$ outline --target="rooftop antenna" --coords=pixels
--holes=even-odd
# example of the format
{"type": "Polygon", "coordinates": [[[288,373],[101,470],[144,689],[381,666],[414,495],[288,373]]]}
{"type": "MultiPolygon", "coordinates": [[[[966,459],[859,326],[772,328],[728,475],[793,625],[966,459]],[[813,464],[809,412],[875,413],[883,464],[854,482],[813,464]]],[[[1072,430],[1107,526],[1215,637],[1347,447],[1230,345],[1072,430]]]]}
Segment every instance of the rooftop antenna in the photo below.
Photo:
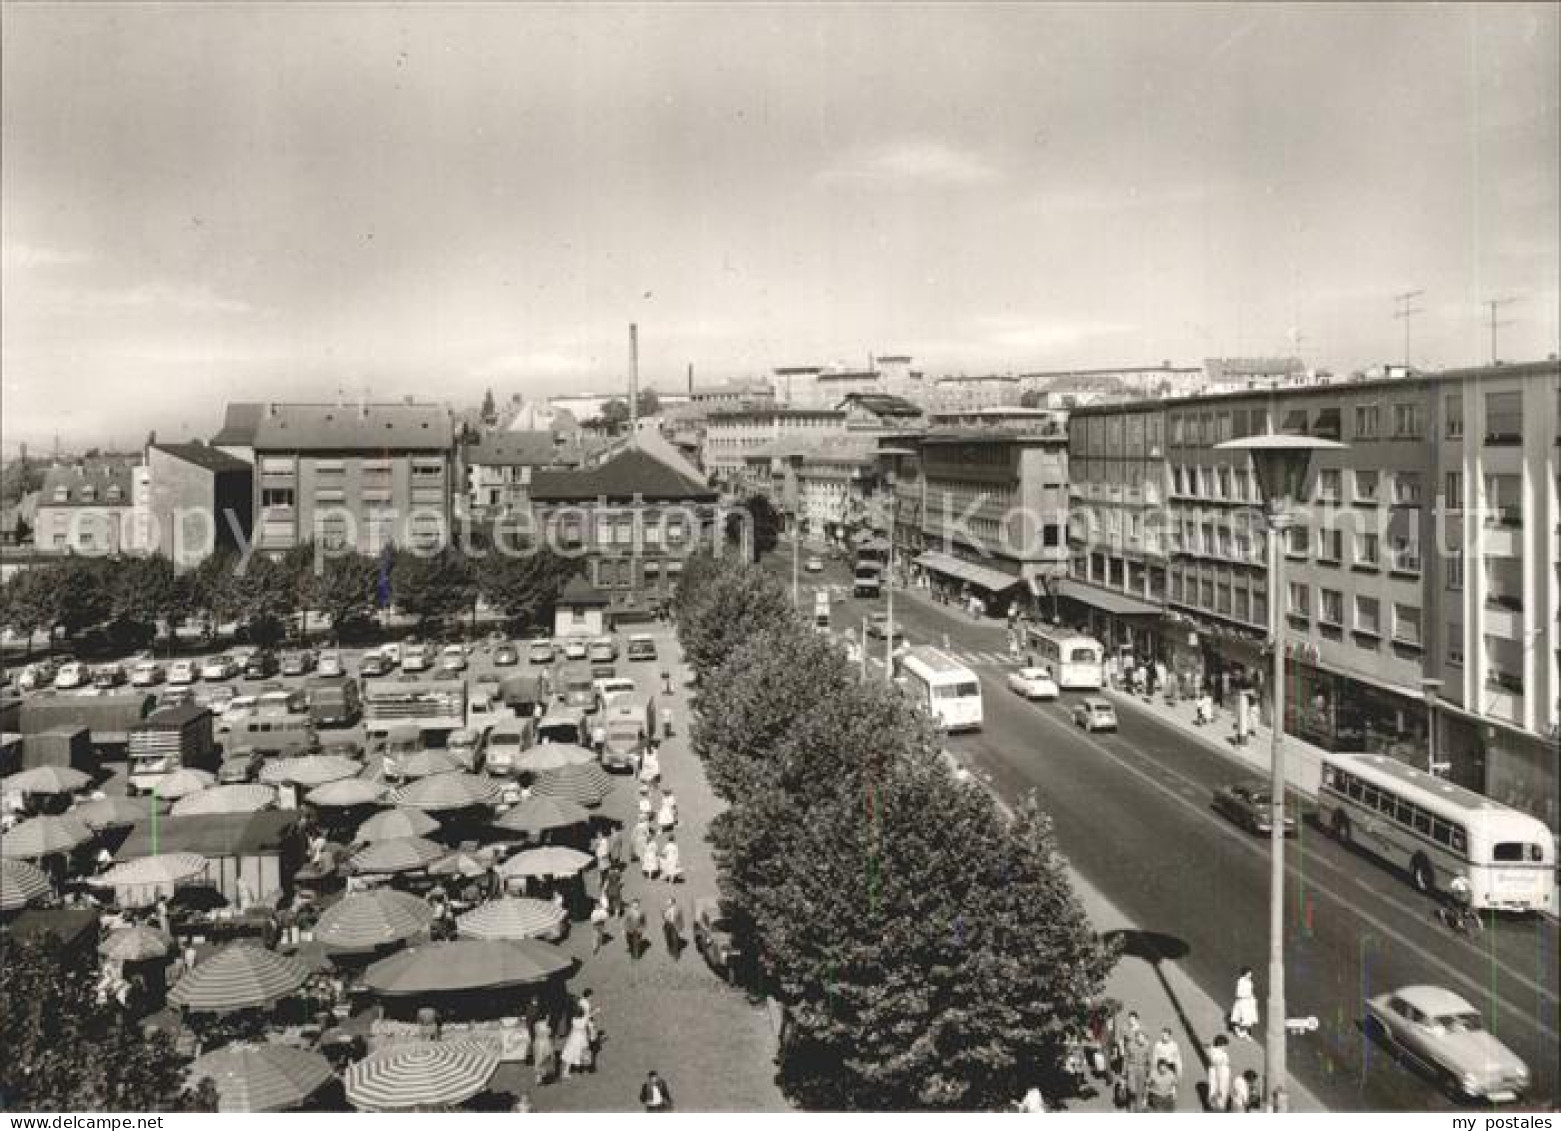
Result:
{"type": "Polygon", "coordinates": [[[1411,322],[1413,317],[1424,312],[1424,308],[1416,305],[1416,300],[1423,297],[1426,292],[1422,288],[1396,294],[1392,297],[1397,307],[1394,318],[1404,322],[1404,368],[1408,371],[1411,366],[1411,322]]]}
{"type": "Polygon", "coordinates": [[[1500,363],[1498,348],[1498,328],[1512,324],[1512,320],[1498,320],[1498,308],[1518,302],[1515,296],[1497,299],[1487,300],[1485,304],[1489,310],[1489,325],[1491,362],[1493,366],[1500,363]]]}

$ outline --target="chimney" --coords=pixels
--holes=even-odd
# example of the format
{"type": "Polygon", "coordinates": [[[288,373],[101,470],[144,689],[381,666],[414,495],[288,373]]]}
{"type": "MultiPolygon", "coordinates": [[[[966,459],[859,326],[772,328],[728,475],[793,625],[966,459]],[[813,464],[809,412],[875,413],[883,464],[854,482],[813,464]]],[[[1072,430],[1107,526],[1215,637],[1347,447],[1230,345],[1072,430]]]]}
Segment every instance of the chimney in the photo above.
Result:
{"type": "Polygon", "coordinates": [[[637,324],[631,323],[629,329],[630,368],[629,377],[629,423],[631,436],[637,431],[638,415],[638,355],[637,324]]]}
{"type": "Polygon", "coordinates": [[[266,412],[268,417],[273,419],[277,417],[279,413],[279,405],[275,402],[269,402],[266,407],[266,412]]]}
{"type": "Polygon", "coordinates": [[[692,398],[694,387],[694,365],[690,362],[687,367],[687,391],[690,398],[692,398]]]}

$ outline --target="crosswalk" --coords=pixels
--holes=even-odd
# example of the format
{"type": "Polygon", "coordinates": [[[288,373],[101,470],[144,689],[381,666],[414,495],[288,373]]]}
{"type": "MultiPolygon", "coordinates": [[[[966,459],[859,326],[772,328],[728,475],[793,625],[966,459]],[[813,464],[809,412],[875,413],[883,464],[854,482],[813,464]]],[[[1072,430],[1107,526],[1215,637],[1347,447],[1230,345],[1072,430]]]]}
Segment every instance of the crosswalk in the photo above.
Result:
{"type": "MultiPolygon", "coordinates": [[[[1014,668],[1022,661],[1017,661],[1006,652],[996,650],[984,651],[969,649],[943,648],[938,642],[929,642],[947,655],[969,668],[1014,668]]],[[[869,646],[868,662],[881,667],[883,662],[882,654],[883,650],[882,642],[878,640],[876,648],[869,646]]]]}

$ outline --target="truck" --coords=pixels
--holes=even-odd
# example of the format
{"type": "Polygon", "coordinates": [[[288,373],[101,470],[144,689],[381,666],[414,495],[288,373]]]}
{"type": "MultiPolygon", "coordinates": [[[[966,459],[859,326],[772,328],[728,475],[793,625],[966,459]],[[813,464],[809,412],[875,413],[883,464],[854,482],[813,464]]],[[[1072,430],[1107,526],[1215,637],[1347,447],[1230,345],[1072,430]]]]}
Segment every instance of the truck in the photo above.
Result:
{"type": "Polygon", "coordinates": [[[196,703],[158,710],[130,730],[127,746],[128,770],[128,793],[133,794],[152,790],[167,777],[184,768],[216,770],[217,750],[214,739],[212,712],[196,703]]]}
{"type": "Polygon", "coordinates": [[[141,691],[134,692],[65,694],[47,692],[31,696],[21,704],[18,730],[24,734],[36,734],[62,726],[85,727],[90,733],[92,742],[101,755],[104,748],[122,749],[127,745],[131,731],[152,713],[156,705],[156,697],[141,691]]]}
{"type": "Polygon", "coordinates": [[[318,677],[310,681],[307,687],[309,712],[317,726],[353,726],[362,715],[362,706],[357,682],[349,677],[318,677]]]}
{"type": "Polygon", "coordinates": [[[499,720],[488,733],[484,753],[486,773],[493,776],[514,776],[518,771],[517,760],[520,754],[534,744],[536,731],[534,719],[512,717],[499,720]]]}
{"type": "Polygon", "coordinates": [[[861,559],[855,564],[853,580],[853,595],[857,597],[876,598],[881,594],[883,565],[871,559],[861,559]]]}
{"type": "Polygon", "coordinates": [[[602,767],[609,769],[632,769],[643,746],[656,735],[658,718],[654,696],[642,696],[635,694],[620,694],[611,698],[604,707],[600,722],[606,732],[606,741],[602,756],[602,767]]]}
{"type": "Polygon", "coordinates": [[[500,682],[498,694],[503,706],[518,715],[530,716],[538,704],[547,704],[549,697],[549,682],[546,674],[517,673],[506,677],[500,682]]]}
{"type": "Polygon", "coordinates": [[[466,683],[460,680],[430,681],[403,677],[366,681],[361,695],[365,730],[370,737],[384,736],[395,726],[413,726],[422,734],[444,736],[466,724],[466,683]]]}

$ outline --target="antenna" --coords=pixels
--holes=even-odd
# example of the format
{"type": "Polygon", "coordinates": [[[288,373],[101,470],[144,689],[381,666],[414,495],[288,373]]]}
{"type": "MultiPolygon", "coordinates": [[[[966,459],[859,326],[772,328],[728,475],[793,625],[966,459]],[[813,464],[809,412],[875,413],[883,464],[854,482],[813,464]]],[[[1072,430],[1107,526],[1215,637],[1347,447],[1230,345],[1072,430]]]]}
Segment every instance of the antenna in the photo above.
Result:
{"type": "Polygon", "coordinates": [[[1415,301],[1426,294],[1424,288],[1393,295],[1397,308],[1394,315],[1395,319],[1403,320],[1404,326],[1404,366],[1407,371],[1410,367],[1411,341],[1411,319],[1424,311],[1423,307],[1415,306],[1415,301]]]}
{"type": "Polygon", "coordinates": [[[1489,300],[1484,303],[1489,309],[1490,355],[1492,366],[1500,363],[1498,348],[1498,329],[1504,326],[1513,325],[1512,320],[1498,320],[1498,308],[1512,304],[1518,301],[1514,296],[1489,300]]]}

